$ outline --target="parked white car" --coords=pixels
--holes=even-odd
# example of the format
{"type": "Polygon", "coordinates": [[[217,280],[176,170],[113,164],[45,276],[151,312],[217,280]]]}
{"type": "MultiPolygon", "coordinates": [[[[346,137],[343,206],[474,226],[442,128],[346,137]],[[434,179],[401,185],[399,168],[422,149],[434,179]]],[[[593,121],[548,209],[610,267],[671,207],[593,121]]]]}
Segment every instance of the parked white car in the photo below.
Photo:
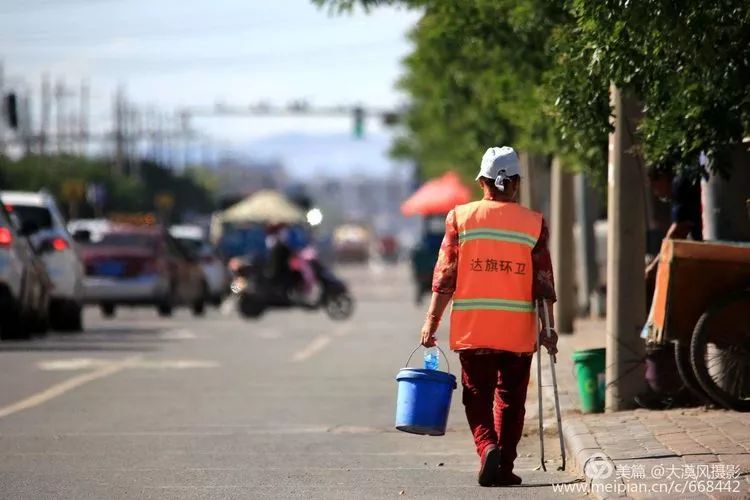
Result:
{"type": "Polygon", "coordinates": [[[53,287],[50,296],[49,317],[51,328],[66,331],[80,331],[82,327],[82,311],[84,267],[53,196],[45,192],[17,192],[5,191],[0,194],[1,199],[7,210],[14,214],[26,230],[33,245],[45,266],[53,287]]]}
{"type": "Polygon", "coordinates": [[[49,292],[51,285],[44,266],[37,256],[18,223],[0,202],[0,338],[5,339],[29,338],[35,333],[46,333],[48,325],[49,292]]]}
{"type": "Polygon", "coordinates": [[[227,293],[229,288],[230,276],[227,268],[223,262],[218,256],[210,243],[206,240],[204,230],[198,225],[176,225],[169,228],[170,235],[188,251],[198,257],[204,274],[210,300],[215,305],[219,305],[227,293]]]}

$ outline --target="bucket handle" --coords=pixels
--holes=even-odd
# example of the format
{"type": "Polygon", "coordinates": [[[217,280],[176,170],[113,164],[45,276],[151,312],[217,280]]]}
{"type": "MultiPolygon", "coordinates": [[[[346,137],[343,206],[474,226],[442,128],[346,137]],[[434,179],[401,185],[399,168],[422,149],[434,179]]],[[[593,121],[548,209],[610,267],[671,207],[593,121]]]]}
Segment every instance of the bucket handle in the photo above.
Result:
{"type": "MultiPolygon", "coordinates": [[[[435,345],[435,346],[439,351],[442,355],[443,360],[444,359],[448,369],[448,373],[451,373],[450,366],[448,359],[443,350],[436,344],[435,345]]],[[[412,351],[408,358],[405,366],[408,367],[411,360],[414,354],[423,346],[420,344],[412,351]]]]}

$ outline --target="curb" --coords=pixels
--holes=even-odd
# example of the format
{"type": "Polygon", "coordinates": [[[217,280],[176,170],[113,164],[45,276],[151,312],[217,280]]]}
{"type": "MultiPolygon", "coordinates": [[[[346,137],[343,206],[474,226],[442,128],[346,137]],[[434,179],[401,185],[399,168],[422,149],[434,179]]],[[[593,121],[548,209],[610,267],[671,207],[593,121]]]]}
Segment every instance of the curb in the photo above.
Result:
{"type": "Polygon", "coordinates": [[[614,493],[617,489],[616,483],[621,483],[624,487],[624,481],[619,478],[614,478],[614,462],[601,448],[585,423],[579,418],[571,417],[562,419],[562,432],[565,445],[568,456],[568,460],[575,470],[580,472],[589,483],[589,494],[598,499],[615,498],[625,498],[625,495],[619,495],[614,493]],[[610,463],[611,471],[608,477],[601,478],[591,467],[592,462],[601,462],[610,463]],[[608,490],[613,490],[609,494],[608,490]]]}

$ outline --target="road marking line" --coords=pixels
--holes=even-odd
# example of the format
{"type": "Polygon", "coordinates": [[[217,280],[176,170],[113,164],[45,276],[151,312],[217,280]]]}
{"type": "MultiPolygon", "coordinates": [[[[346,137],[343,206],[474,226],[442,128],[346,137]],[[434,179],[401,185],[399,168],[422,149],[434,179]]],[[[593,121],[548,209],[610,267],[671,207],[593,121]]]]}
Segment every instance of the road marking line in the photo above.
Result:
{"type": "Polygon", "coordinates": [[[316,354],[327,346],[332,341],[332,337],[328,335],[320,335],[312,340],[306,347],[294,354],[292,360],[295,362],[300,362],[308,359],[316,354]]]}
{"type": "Polygon", "coordinates": [[[179,340],[196,339],[197,337],[193,332],[187,329],[174,329],[160,332],[158,335],[160,338],[168,340],[179,340]]]}
{"type": "Polygon", "coordinates": [[[136,356],[125,359],[121,362],[108,365],[91,372],[73,377],[27,398],[7,406],[0,408],[0,418],[28,409],[33,408],[87,383],[105,377],[110,376],[124,369],[137,362],[141,356],[136,356]]]}
{"type": "Polygon", "coordinates": [[[294,354],[292,358],[292,362],[298,362],[305,361],[321,351],[333,340],[333,336],[338,337],[342,337],[348,334],[351,330],[350,325],[342,325],[335,328],[331,335],[320,335],[312,340],[307,346],[294,354]]]}
{"type": "MultiPolygon", "coordinates": [[[[150,360],[137,359],[127,365],[127,368],[144,369],[179,369],[202,368],[214,368],[219,366],[218,362],[209,360],[191,359],[172,359],[150,360]]],[[[73,371],[86,369],[99,368],[104,366],[119,365],[122,361],[114,360],[79,358],[74,359],[45,361],[40,362],[36,365],[42,370],[47,371],[73,371]]]]}
{"type": "Polygon", "coordinates": [[[220,365],[216,361],[192,359],[178,359],[176,360],[158,360],[140,361],[132,365],[132,368],[144,368],[167,369],[180,369],[203,368],[215,368],[220,365]]]}
{"type": "Polygon", "coordinates": [[[72,371],[83,370],[112,365],[113,361],[109,359],[75,358],[70,359],[62,359],[43,361],[37,363],[38,369],[45,371],[72,371]]]}

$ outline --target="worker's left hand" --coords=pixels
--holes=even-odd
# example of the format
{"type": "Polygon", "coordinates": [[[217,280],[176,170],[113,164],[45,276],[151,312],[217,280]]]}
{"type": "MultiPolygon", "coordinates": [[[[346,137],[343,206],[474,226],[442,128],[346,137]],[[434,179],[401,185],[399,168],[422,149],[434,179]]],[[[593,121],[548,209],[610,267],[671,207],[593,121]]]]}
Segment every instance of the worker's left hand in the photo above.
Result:
{"type": "Polygon", "coordinates": [[[436,339],[435,335],[436,327],[428,318],[425,322],[421,330],[421,337],[420,341],[421,345],[427,348],[432,347],[436,345],[436,339]]]}
{"type": "Polygon", "coordinates": [[[558,334],[554,328],[549,328],[549,337],[546,328],[542,328],[542,331],[540,336],[542,344],[550,355],[555,356],[558,351],[557,346],[558,338],[558,334]]]}

